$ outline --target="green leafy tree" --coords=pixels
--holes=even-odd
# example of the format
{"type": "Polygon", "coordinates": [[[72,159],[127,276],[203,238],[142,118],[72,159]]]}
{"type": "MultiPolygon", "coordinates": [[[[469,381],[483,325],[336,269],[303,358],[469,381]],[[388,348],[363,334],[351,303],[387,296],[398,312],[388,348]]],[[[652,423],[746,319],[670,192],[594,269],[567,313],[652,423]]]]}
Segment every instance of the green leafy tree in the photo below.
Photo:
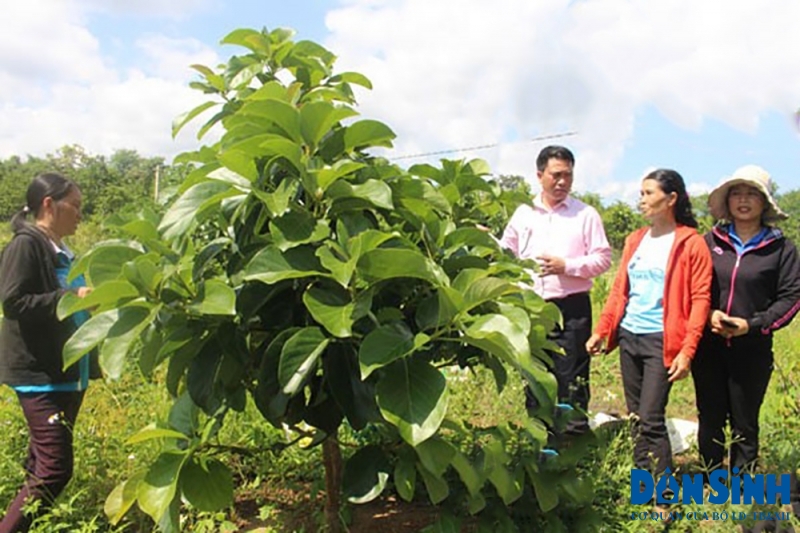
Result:
{"type": "Polygon", "coordinates": [[[624,246],[625,239],[630,233],[646,224],[646,220],[641,216],[642,215],[627,203],[618,200],[601,211],[601,215],[608,241],[614,250],[621,252],[624,246]]]}
{"type": "Polygon", "coordinates": [[[334,73],[334,55],[311,41],[293,41],[291,32],[241,29],[230,33],[222,42],[247,49],[217,69],[193,65],[202,78],[191,85],[211,98],[175,121],[173,133],[209,109],[214,113],[199,130],[200,138],[215,124],[223,128],[220,141],[177,157],[177,163],[194,164],[162,218],[150,213],[117,223],[126,239],[101,242],[77,262],[72,274],[85,273],[96,290],[84,300],[66,297],[58,305],[62,318],[80,309],[95,308],[95,314],[66,344],[63,361],[69,366],[95,347],[107,376],[120,377],[130,356],[147,377],[166,366],[165,385],[175,400],[168,417],[132,436],[131,443],[159,439],[164,447],[155,462],[119,485],[107,500],[106,513],[116,523],[135,502],[165,531],[176,531],[182,500],[199,510],[217,510],[232,503],[232,473],[217,457],[219,431],[228,413],[244,409],[249,396],[266,419],[277,426],[306,424],[314,428],[313,443],[323,445],[328,484],[328,528],[337,529],[339,494],[358,504],[379,496],[391,479],[400,497],[409,501],[422,486],[433,503],[462,494],[461,508],[508,521],[505,505],[532,497],[546,513],[569,501],[576,506],[572,521],[591,516],[592,490],[567,459],[558,475],[540,466],[538,453],[546,438],[544,422],[552,422],[556,387],[544,349],[554,347],[546,335],[560,318],[557,309],[519,285],[530,280],[526,269],[474,223],[506,215],[514,205],[497,184],[486,181],[489,169],[482,161],[442,161],[440,166],[416,165],[406,171],[367,152],[370,147],[391,146],[395,134],[384,123],[357,117],[353,86],[371,87],[369,80],[355,72],[334,73]],[[444,438],[442,428],[465,439],[470,432],[460,421],[448,420],[448,382],[440,369],[453,365],[490,367],[501,390],[511,372],[525,380],[541,406],[522,428],[492,427],[466,451],[444,438]],[[345,422],[357,431],[370,426],[380,428],[384,441],[360,447],[340,468],[337,435],[345,422]]]}

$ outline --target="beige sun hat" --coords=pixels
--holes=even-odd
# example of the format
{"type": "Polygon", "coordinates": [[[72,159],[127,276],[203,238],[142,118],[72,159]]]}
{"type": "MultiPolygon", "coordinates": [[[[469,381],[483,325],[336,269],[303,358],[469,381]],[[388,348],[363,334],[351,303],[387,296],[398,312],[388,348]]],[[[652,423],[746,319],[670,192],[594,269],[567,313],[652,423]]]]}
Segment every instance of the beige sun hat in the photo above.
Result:
{"type": "Polygon", "coordinates": [[[709,194],[708,201],[709,212],[716,221],[720,219],[731,220],[727,205],[728,193],[731,187],[740,184],[747,184],[759,190],[764,196],[766,201],[762,218],[764,222],[769,223],[788,218],[787,214],[780,209],[771,193],[771,177],[767,171],[756,165],[746,165],[736,170],[732,176],[726,178],[709,194]]]}

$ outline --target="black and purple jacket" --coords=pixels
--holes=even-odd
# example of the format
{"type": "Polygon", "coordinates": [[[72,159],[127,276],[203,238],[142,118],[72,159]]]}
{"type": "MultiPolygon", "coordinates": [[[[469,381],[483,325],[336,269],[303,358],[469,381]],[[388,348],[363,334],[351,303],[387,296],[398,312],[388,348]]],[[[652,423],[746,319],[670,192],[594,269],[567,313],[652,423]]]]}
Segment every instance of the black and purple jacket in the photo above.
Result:
{"type": "Polygon", "coordinates": [[[756,246],[738,254],[726,226],[717,225],[704,236],[711,252],[713,267],[713,277],[711,295],[711,308],[721,310],[732,316],[748,319],[749,335],[770,335],[774,331],[789,324],[800,309],[800,261],[795,245],[774,227],[756,246]]]}

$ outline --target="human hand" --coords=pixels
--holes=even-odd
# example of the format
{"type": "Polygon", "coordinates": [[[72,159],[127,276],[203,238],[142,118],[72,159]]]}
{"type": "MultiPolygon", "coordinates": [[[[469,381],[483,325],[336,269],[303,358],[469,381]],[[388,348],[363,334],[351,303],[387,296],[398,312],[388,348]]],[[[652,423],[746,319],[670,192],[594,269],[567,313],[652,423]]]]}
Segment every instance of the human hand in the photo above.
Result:
{"type": "Polygon", "coordinates": [[[727,314],[719,310],[714,310],[710,311],[708,322],[712,332],[716,334],[721,334],[724,328],[721,322],[722,319],[727,319],[729,318],[727,314]]]}
{"type": "Polygon", "coordinates": [[[76,295],[80,298],[84,298],[90,294],[93,290],[91,287],[78,287],[76,291],[76,295]]]}
{"type": "Polygon", "coordinates": [[[721,334],[723,337],[728,338],[735,337],[747,334],[749,331],[749,325],[746,319],[738,317],[728,317],[719,320],[722,327],[721,334]]]}
{"type": "Polygon", "coordinates": [[[535,257],[540,267],[540,272],[542,276],[563,274],[565,271],[565,261],[563,258],[554,256],[547,254],[542,254],[535,257]]]}
{"type": "Polygon", "coordinates": [[[590,355],[597,355],[605,353],[605,339],[597,334],[593,334],[586,343],[585,347],[587,351],[590,355]]]}
{"type": "Polygon", "coordinates": [[[668,382],[674,382],[683,379],[689,375],[691,364],[691,359],[681,351],[676,357],[668,370],[668,382]]]}

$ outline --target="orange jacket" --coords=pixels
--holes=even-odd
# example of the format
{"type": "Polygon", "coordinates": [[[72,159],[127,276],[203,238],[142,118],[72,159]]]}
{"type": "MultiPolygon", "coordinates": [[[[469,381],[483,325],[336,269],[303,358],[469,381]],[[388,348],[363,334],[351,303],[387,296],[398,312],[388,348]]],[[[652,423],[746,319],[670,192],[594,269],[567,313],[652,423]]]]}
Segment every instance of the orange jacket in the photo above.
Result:
{"type": "MultiPolygon", "coordinates": [[[[664,298],[664,365],[669,368],[680,351],[693,358],[707,320],[710,307],[710,292],[712,277],[712,260],[707,244],[694,228],[678,225],[675,231],[675,238],[669,257],[666,272],[664,298]]],[[[603,309],[595,332],[606,340],[607,351],[612,351],[617,345],[618,329],[624,315],[628,300],[629,285],[627,268],[630,260],[649,227],[638,229],[627,237],[621,261],[611,291],[603,309]]]]}

